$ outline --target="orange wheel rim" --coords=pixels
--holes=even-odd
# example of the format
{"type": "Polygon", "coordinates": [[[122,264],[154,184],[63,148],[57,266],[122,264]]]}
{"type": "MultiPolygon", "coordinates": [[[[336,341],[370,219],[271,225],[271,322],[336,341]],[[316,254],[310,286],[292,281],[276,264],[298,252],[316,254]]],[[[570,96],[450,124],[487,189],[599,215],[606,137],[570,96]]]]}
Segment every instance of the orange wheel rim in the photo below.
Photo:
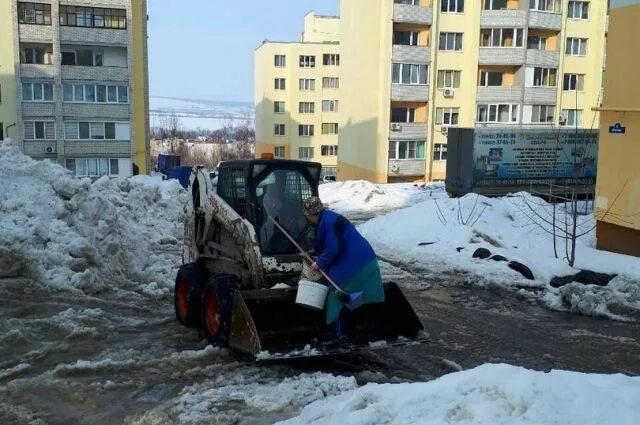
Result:
{"type": "Polygon", "coordinates": [[[188,286],[186,280],[180,279],[178,283],[177,290],[177,308],[179,316],[185,320],[188,315],[189,309],[188,290],[188,286]]]}
{"type": "Polygon", "coordinates": [[[218,298],[216,293],[212,291],[207,293],[206,305],[206,310],[205,319],[207,331],[209,335],[214,336],[218,333],[219,326],[218,298]]]}

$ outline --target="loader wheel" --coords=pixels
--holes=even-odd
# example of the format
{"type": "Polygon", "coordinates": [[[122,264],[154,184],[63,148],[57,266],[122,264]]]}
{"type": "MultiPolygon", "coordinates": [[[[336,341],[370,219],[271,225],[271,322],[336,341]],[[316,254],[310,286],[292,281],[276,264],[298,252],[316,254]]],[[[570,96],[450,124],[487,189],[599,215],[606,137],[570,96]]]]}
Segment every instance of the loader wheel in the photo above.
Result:
{"type": "Polygon", "coordinates": [[[179,269],[176,277],[174,295],[174,302],[177,320],[186,327],[195,327],[199,326],[201,317],[200,308],[202,269],[197,265],[192,263],[184,265],[179,269]]]}
{"type": "Polygon", "coordinates": [[[233,298],[233,294],[237,287],[237,279],[231,275],[220,274],[210,278],[202,294],[201,315],[201,337],[214,344],[221,346],[227,346],[230,329],[233,298]]]}

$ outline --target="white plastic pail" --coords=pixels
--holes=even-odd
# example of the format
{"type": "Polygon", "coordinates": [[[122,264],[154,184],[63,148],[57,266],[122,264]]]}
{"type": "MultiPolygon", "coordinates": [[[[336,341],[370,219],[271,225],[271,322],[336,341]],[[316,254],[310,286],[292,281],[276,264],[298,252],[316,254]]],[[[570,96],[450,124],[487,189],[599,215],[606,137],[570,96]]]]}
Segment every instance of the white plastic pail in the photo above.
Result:
{"type": "Polygon", "coordinates": [[[328,292],[328,287],[319,283],[306,280],[300,280],[298,287],[296,298],[296,304],[318,310],[322,310],[325,304],[328,292]]]}

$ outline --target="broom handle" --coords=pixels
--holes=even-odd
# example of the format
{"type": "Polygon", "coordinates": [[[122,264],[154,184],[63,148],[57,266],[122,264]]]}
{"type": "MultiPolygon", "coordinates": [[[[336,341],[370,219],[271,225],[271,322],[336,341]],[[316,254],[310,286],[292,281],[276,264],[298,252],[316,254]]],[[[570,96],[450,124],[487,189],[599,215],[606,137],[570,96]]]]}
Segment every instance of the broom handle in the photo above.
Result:
{"type": "MultiPolygon", "coordinates": [[[[311,265],[314,261],[306,251],[305,252],[302,248],[288,233],[277,221],[267,214],[270,221],[276,225],[279,230],[286,236],[305,258],[311,265]]],[[[318,268],[324,278],[328,280],[331,285],[339,292],[347,294],[322,270],[323,269],[318,268]]]]}

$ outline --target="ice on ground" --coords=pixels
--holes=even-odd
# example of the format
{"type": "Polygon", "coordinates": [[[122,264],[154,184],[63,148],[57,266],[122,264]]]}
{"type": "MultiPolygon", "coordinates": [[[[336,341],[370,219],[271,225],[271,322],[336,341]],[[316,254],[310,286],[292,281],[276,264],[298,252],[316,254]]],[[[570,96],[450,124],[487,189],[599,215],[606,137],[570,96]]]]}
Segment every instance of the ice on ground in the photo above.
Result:
{"type": "Polygon", "coordinates": [[[565,259],[564,240],[557,239],[558,259],[554,253],[551,226],[543,220],[535,222],[530,211],[532,206],[538,210],[541,217],[553,208],[543,200],[523,192],[509,197],[491,198],[471,194],[459,199],[441,198],[430,200],[375,218],[357,227],[372,244],[378,255],[385,260],[414,272],[440,279],[461,279],[479,286],[494,285],[539,292],[544,303],[553,308],[569,310],[585,314],[614,318],[623,318],[640,312],[640,258],[596,250],[595,245],[594,219],[592,214],[578,216],[577,229],[584,235],[577,240],[575,267],[570,267],[565,259]],[[558,289],[553,288],[548,284],[553,277],[575,274],[580,269],[620,275],[605,287],[577,284],[558,289]],[[504,262],[473,258],[473,252],[479,248],[489,249],[493,255],[499,255],[525,264],[533,272],[535,280],[528,281],[504,262]]]}
{"type": "Polygon", "coordinates": [[[546,373],[503,364],[486,364],[471,370],[450,374],[428,383],[368,384],[353,391],[322,399],[307,406],[298,417],[279,423],[283,425],[314,424],[384,425],[389,424],[463,424],[469,425],[532,424],[594,425],[599,424],[636,425],[640,416],[640,377],[630,377],[623,375],[603,375],[554,370],[546,373]]]}
{"type": "Polygon", "coordinates": [[[172,279],[181,259],[180,242],[183,229],[183,207],[186,195],[182,187],[175,181],[165,181],[147,176],[138,176],[126,179],[111,179],[105,176],[96,180],[74,178],[65,168],[46,160],[37,162],[25,155],[7,140],[0,145],[0,224],[0,271],[0,276],[30,276],[52,288],[92,294],[115,289],[105,285],[105,281],[120,282],[122,287],[152,296],[165,296],[172,285],[172,279]]]}

